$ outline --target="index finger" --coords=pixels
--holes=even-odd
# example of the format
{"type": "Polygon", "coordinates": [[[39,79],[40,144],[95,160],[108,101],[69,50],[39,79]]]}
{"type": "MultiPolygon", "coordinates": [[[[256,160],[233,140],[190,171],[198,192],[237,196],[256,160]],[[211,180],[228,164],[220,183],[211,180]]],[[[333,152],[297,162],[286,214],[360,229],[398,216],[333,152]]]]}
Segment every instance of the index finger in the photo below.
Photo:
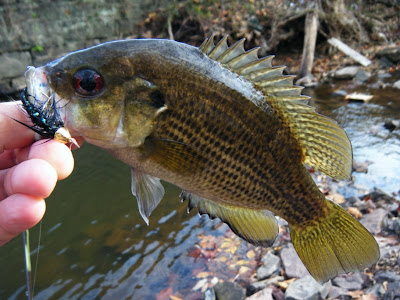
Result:
{"type": "Polygon", "coordinates": [[[29,117],[24,113],[20,106],[22,102],[17,101],[8,102],[0,103],[0,154],[5,150],[10,150],[23,147],[31,144],[34,140],[34,131],[33,131],[12,119],[15,119],[27,124],[31,124],[29,117]]]}

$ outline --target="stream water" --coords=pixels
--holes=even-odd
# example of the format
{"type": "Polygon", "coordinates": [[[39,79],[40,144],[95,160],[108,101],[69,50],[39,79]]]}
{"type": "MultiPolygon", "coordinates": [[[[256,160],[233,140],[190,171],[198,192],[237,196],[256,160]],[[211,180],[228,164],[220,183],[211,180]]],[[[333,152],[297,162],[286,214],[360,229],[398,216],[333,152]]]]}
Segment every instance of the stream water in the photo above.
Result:
{"type": "MultiPolygon", "coordinates": [[[[93,146],[87,144],[75,152],[76,168],[71,177],[59,183],[54,193],[47,201],[47,212],[41,226],[42,233],[35,285],[35,299],[156,299],[155,295],[171,286],[177,291],[186,291],[189,300],[190,291],[197,281],[192,274],[194,269],[201,268],[202,260],[196,260],[188,254],[198,240],[198,234],[222,235],[221,228],[217,226],[218,221],[199,217],[194,209],[189,215],[186,211],[186,203],[181,203],[179,196],[180,190],[165,182],[166,195],[150,218],[150,227],[146,225],[138,213],[136,199],[130,194],[130,172],[129,168],[93,146]]],[[[389,120],[400,120],[400,90],[391,89],[359,90],[375,96],[369,103],[348,102],[333,96],[333,90],[340,87],[328,85],[303,92],[313,97],[311,103],[320,113],[333,117],[346,130],[352,142],[355,161],[372,161],[367,173],[354,173],[354,183],[350,187],[344,186],[341,192],[346,196],[358,196],[361,190],[370,190],[377,187],[391,193],[400,193],[400,128],[391,132],[382,125],[389,120]]],[[[25,299],[24,261],[21,237],[17,237],[11,242],[0,248],[0,299],[25,299]]],[[[39,225],[31,231],[32,260],[35,265],[39,225]]]]}

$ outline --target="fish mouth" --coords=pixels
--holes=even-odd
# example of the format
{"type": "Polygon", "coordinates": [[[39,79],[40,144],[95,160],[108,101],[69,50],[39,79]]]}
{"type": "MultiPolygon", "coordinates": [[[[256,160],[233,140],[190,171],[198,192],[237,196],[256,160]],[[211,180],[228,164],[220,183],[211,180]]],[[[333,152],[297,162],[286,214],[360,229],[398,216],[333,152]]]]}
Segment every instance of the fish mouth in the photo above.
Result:
{"type": "Polygon", "coordinates": [[[60,115],[62,122],[64,123],[66,118],[64,109],[62,109],[64,106],[63,99],[50,87],[45,68],[43,67],[36,68],[32,66],[28,66],[27,70],[25,73],[25,78],[27,90],[26,94],[29,101],[33,104],[41,104],[44,108],[51,105],[56,104],[52,107],[54,107],[60,115]]]}
{"type": "Polygon", "coordinates": [[[33,123],[33,126],[27,126],[43,137],[53,139],[62,143],[66,144],[79,146],[75,139],[71,135],[64,125],[65,115],[63,109],[59,109],[62,99],[50,88],[46,73],[43,67],[37,68],[29,66],[25,74],[25,78],[27,87],[21,94],[24,107],[33,123]]]}

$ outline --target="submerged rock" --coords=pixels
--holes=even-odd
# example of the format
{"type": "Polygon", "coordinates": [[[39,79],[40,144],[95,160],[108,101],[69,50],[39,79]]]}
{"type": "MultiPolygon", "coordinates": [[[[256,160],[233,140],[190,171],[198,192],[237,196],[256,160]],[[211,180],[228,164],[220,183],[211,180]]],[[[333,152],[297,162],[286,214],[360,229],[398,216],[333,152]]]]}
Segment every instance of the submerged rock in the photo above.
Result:
{"type": "Polygon", "coordinates": [[[396,130],[395,129],[400,127],[400,121],[398,120],[389,120],[385,122],[384,127],[390,131],[396,130]]]}
{"type": "Polygon", "coordinates": [[[246,300],[274,300],[273,295],[273,288],[266,288],[264,289],[259,291],[251,296],[246,298],[246,300]]]}
{"type": "Polygon", "coordinates": [[[396,281],[398,282],[389,282],[387,286],[387,290],[383,297],[384,300],[396,300],[400,299],[400,281],[396,281]]]}
{"type": "Polygon", "coordinates": [[[383,223],[388,214],[387,210],[386,210],[382,208],[379,208],[375,210],[368,214],[364,215],[360,222],[362,224],[373,234],[378,234],[382,231],[383,223]]]}
{"type": "Polygon", "coordinates": [[[381,299],[383,294],[385,293],[385,289],[383,285],[381,283],[377,283],[365,290],[365,294],[370,294],[377,298],[377,299],[381,299]]]}
{"type": "Polygon", "coordinates": [[[289,243],[287,247],[283,248],[280,253],[280,255],[285,272],[288,278],[300,278],[309,275],[309,273],[301,261],[294,248],[292,243],[289,243]]]}
{"type": "Polygon", "coordinates": [[[348,295],[348,290],[340,287],[335,286],[331,286],[330,290],[329,288],[328,298],[331,299],[340,299],[340,296],[343,296],[348,295]]]}
{"type": "Polygon", "coordinates": [[[298,280],[297,280],[290,284],[285,293],[285,300],[312,300],[325,299],[327,296],[331,287],[331,282],[329,281],[322,285],[316,282],[314,278],[310,275],[308,275],[298,280]]]}
{"type": "Polygon", "coordinates": [[[225,281],[223,281],[214,286],[215,296],[216,294],[216,299],[221,300],[241,300],[245,298],[245,289],[239,285],[233,282],[225,281]]]}
{"type": "Polygon", "coordinates": [[[334,73],[334,78],[339,79],[351,79],[355,77],[359,69],[359,67],[355,66],[349,66],[338,70],[334,73]]]}
{"type": "Polygon", "coordinates": [[[376,53],[376,56],[381,58],[384,57],[391,61],[393,63],[399,63],[400,61],[400,46],[396,46],[392,47],[388,47],[383,49],[376,53]]]}
{"type": "Polygon", "coordinates": [[[278,273],[280,269],[280,258],[270,252],[267,253],[267,254],[262,257],[262,261],[263,265],[257,269],[257,278],[260,280],[267,278],[274,274],[278,273]]]}
{"type": "Polygon", "coordinates": [[[355,273],[353,274],[344,274],[340,275],[333,279],[333,284],[337,286],[350,291],[354,290],[358,290],[362,289],[364,281],[363,276],[359,273],[355,273]]]}
{"type": "Polygon", "coordinates": [[[216,297],[214,289],[210,288],[204,293],[204,300],[216,300],[216,297]]]}
{"type": "Polygon", "coordinates": [[[391,271],[387,271],[381,270],[374,275],[374,279],[378,282],[386,282],[384,281],[390,282],[399,281],[400,283],[400,275],[397,274],[391,271]]]}

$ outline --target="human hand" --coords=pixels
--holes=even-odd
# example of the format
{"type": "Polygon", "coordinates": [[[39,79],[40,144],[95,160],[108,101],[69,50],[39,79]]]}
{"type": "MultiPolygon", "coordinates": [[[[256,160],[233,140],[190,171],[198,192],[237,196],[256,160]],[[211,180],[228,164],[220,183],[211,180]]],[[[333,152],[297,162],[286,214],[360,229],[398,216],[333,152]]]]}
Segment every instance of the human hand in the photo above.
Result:
{"type": "Polygon", "coordinates": [[[45,212],[45,203],[44,199],[50,195],[55,187],[57,181],[65,178],[71,174],[74,164],[72,153],[68,146],[53,140],[41,140],[34,142],[35,132],[13,120],[13,118],[25,123],[31,124],[29,119],[19,106],[19,102],[0,103],[0,247],[19,234],[37,224],[42,218],[45,212]]]}

